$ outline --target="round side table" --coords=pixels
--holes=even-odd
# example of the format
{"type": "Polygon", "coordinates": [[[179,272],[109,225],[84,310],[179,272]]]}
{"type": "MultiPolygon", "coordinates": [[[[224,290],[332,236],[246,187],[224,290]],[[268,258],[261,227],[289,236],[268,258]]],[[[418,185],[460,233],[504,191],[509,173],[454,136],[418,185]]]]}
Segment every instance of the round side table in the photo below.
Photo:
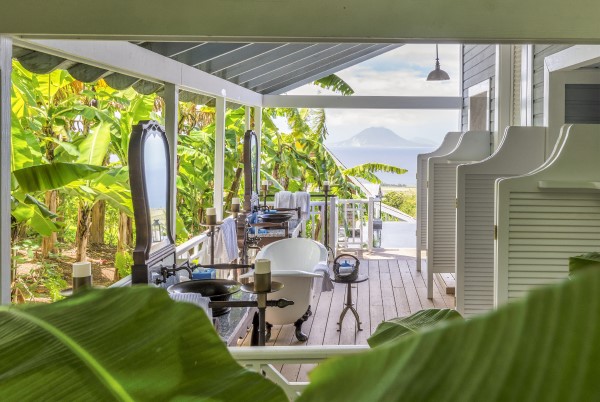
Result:
{"type": "Polygon", "coordinates": [[[352,298],[351,285],[363,282],[369,280],[368,276],[363,274],[359,274],[355,280],[351,281],[344,281],[333,278],[332,279],[333,282],[347,284],[347,294],[345,306],[340,316],[338,324],[338,331],[341,331],[342,322],[347,312],[350,310],[353,314],[356,320],[358,326],[358,330],[362,331],[360,319],[357,310],[353,307],[352,298]]]}

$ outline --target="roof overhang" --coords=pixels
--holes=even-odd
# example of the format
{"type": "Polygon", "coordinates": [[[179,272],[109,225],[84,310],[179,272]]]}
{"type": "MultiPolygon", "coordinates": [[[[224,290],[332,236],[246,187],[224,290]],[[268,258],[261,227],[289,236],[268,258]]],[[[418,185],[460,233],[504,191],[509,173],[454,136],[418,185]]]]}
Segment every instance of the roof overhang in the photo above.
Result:
{"type": "Polygon", "coordinates": [[[277,0],[220,0],[180,0],[168,2],[161,0],[104,0],[100,7],[97,2],[76,0],[47,1],[31,0],[5,0],[0,15],[0,32],[8,34],[43,37],[111,39],[153,41],[304,42],[402,43],[435,42],[492,43],[600,43],[600,26],[596,18],[600,13],[600,3],[596,0],[575,0],[568,2],[561,0],[528,1],[518,0],[466,0],[450,3],[446,0],[410,1],[375,0],[368,2],[361,0],[330,1],[314,0],[295,1],[277,0]]]}

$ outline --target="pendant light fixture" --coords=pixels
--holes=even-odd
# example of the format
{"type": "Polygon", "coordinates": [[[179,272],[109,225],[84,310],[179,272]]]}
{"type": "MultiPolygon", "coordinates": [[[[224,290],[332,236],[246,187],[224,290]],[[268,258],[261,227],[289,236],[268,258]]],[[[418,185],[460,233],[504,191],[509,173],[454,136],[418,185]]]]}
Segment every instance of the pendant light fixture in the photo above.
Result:
{"type": "Polygon", "coordinates": [[[431,72],[428,75],[426,80],[429,81],[434,81],[449,80],[449,76],[448,73],[440,69],[440,66],[438,52],[438,46],[436,43],[436,62],[435,69],[431,72]]]}

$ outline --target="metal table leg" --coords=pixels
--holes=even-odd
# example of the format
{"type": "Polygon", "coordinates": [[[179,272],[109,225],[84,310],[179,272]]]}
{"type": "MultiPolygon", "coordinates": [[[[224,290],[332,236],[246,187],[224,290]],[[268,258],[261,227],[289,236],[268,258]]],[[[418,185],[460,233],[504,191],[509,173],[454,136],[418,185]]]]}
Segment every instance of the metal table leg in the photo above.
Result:
{"type": "Polygon", "coordinates": [[[360,331],[362,330],[359,316],[357,310],[353,307],[351,291],[351,287],[352,283],[348,282],[347,285],[347,292],[346,303],[339,320],[338,325],[339,326],[338,331],[341,331],[342,322],[346,314],[349,309],[353,314],[358,326],[358,330],[360,331]]]}

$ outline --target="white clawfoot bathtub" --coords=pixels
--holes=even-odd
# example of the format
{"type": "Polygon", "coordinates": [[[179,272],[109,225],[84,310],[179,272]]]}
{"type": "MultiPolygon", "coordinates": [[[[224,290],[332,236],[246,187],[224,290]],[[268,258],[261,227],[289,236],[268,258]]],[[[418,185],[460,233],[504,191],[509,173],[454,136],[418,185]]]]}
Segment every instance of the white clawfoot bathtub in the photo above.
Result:
{"type": "MultiPolygon", "coordinates": [[[[309,307],[312,303],[315,278],[322,278],[323,273],[315,273],[314,269],[320,261],[327,261],[327,251],[323,245],[310,239],[300,238],[290,238],[281,240],[267,245],[258,252],[256,259],[269,259],[271,263],[271,272],[272,280],[285,284],[283,289],[270,295],[269,299],[278,299],[283,298],[294,301],[294,305],[283,308],[266,308],[266,321],[273,325],[295,324],[296,328],[296,337],[301,341],[305,341],[308,337],[301,332],[301,325],[310,316],[309,307]]],[[[253,273],[249,273],[242,276],[249,277],[253,273]]]]}

